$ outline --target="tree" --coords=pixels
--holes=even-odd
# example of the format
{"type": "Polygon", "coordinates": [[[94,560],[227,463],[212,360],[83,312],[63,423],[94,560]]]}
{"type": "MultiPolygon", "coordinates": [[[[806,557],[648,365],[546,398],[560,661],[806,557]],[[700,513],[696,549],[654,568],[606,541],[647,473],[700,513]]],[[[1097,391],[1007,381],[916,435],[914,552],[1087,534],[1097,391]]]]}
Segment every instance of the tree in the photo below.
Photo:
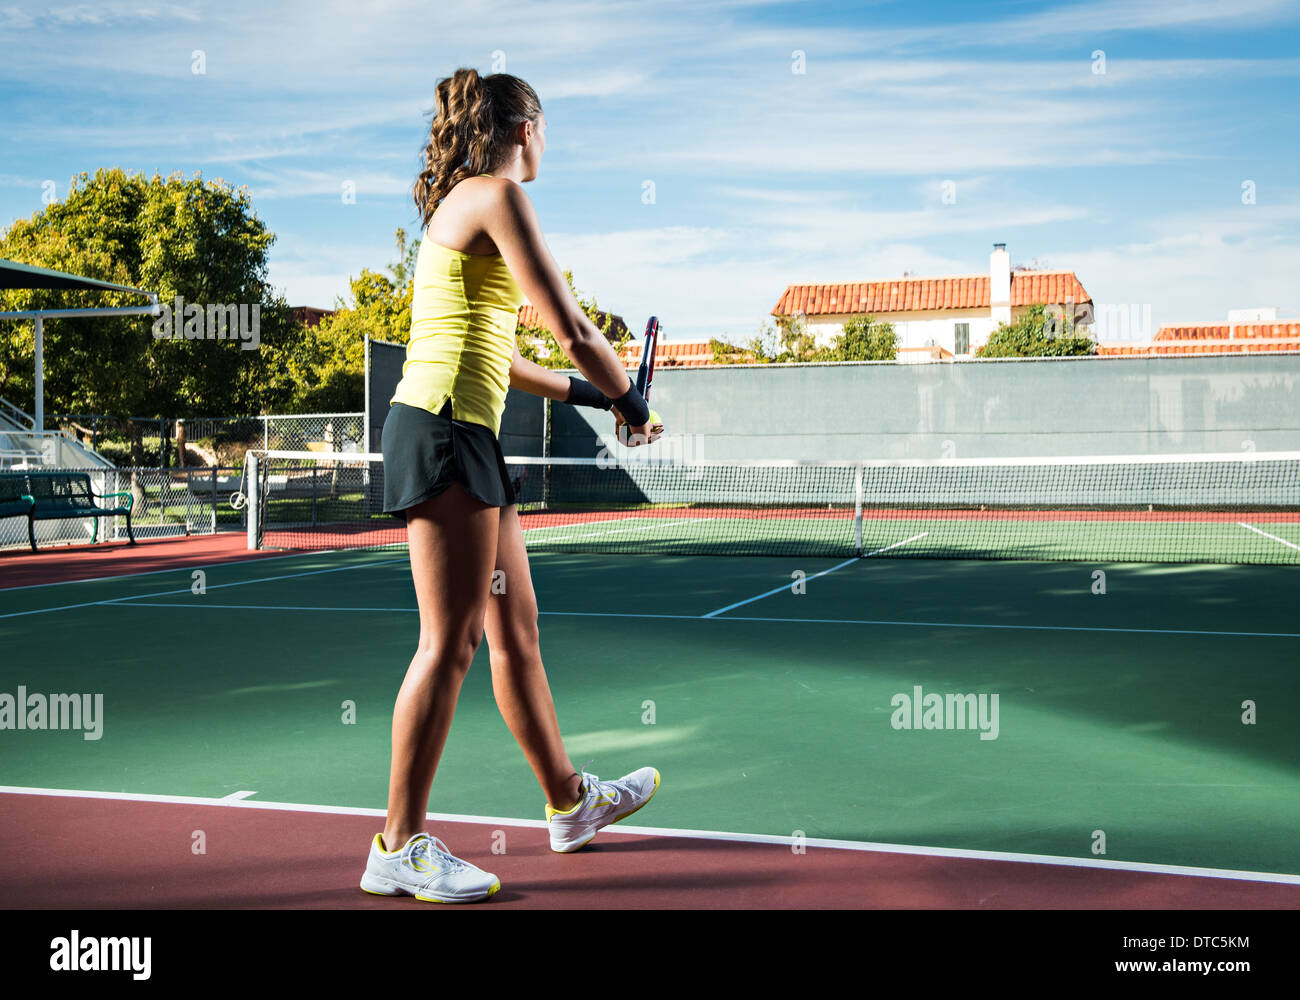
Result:
{"type": "Polygon", "coordinates": [[[844,324],[842,330],[835,338],[830,347],[821,350],[817,353],[816,361],[896,361],[898,337],[892,323],[876,321],[872,316],[852,318],[844,324]]]}
{"type": "MultiPolygon", "coordinates": [[[[179,295],[186,305],[241,304],[260,307],[260,350],[242,350],[239,341],[155,339],[152,316],[49,320],[45,324],[46,400],[49,411],[102,413],[118,416],[204,415],[255,411],[284,404],[292,393],[287,363],[303,337],[282,297],[274,294],[267,280],[268,251],[275,238],[255,214],[246,190],[195,177],[129,174],[118,168],[74,177],[66,198],[11,226],[0,238],[0,257],[158,292],[161,304],[171,304],[179,295]]],[[[33,323],[7,324],[0,352],[0,387],[25,403],[33,400],[33,323]]],[[[0,294],[5,310],[143,305],[141,297],[123,293],[16,290],[0,294]]]]}
{"type": "Polygon", "coordinates": [[[869,316],[852,318],[845,323],[830,345],[822,347],[808,328],[806,318],[801,314],[793,317],[778,317],[775,326],[765,324],[757,335],[743,347],[714,337],[710,342],[715,364],[755,364],[846,361],[895,360],[897,351],[897,336],[891,323],[877,321],[869,316]]]}
{"type": "Polygon", "coordinates": [[[351,304],[337,298],[335,313],[323,318],[310,341],[290,363],[297,387],[290,405],[293,412],[343,412],[359,410],[364,404],[364,341],[366,336],[395,343],[407,344],[410,335],[415,267],[420,241],[407,242],[407,233],[401,227],[395,231],[396,260],[388,265],[388,275],[364,268],[358,277],[350,279],[351,304]]]}
{"type": "Polygon", "coordinates": [[[805,317],[777,317],[775,324],[765,323],[761,326],[757,335],[742,345],[713,337],[710,342],[716,364],[753,364],[786,363],[811,360],[817,349],[815,338],[808,331],[805,317]]]}
{"type": "Polygon", "coordinates": [[[982,347],[977,350],[976,356],[982,358],[1065,356],[1089,355],[1095,353],[1095,344],[1090,336],[1078,334],[1072,317],[1065,317],[1064,322],[1048,314],[1046,305],[1039,303],[1027,307],[1023,314],[1011,324],[1001,323],[982,347]]]}

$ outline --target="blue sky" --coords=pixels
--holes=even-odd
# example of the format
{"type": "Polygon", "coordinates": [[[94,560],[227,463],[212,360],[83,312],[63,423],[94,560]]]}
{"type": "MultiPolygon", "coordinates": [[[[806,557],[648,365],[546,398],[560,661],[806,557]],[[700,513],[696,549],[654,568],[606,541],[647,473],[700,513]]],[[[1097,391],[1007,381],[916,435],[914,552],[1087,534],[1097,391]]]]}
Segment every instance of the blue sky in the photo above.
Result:
{"type": "Polygon", "coordinates": [[[753,336],[787,284],[985,272],[992,243],[1007,242],[1013,263],[1074,270],[1098,304],[1151,305],[1153,324],[1221,320],[1230,308],[1274,306],[1287,318],[1300,316],[1300,8],[1296,0],[1082,0],[1072,3],[659,1],[645,2],[244,2],[38,4],[0,0],[0,137],[0,226],[38,211],[45,180],[63,194],[73,174],[111,165],[146,172],[199,172],[249,187],[257,213],[277,235],[269,276],[294,305],[331,306],[362,267],[381,268],[392,259],[392,232],[419,226],[410,196],[437,81],[463,65],[518,74],[536,87],[548,118],[548,147],[531,194],[557,262],[635,329],[657,312],[669,338],[753,336]],[[956,204],[942,202],[943,182],[955,182],[956,204]],[[195,49],[204,51],[206,73],[191,72],[195,49]],[[1254,182],[1256,204],[1242,204],[1244,182],[1254,182]],[[356,183],[355,205],[340,197],[346,181],[356,183]],[[655,203],[642,203],[646,180],[655,182],[655,203]],[[795,50],[803,52],[807,72],[793,73],[795,50]]]}

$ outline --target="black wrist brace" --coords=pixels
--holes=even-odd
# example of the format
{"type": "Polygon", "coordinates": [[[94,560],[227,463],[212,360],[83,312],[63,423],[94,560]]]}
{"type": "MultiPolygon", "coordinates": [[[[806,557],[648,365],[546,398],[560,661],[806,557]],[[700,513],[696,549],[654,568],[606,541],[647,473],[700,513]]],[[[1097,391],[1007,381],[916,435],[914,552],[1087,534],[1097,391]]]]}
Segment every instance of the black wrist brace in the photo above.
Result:
{"type": "Polygon", "coordinates": [[[571,405],[580,406],[585,406],[607,410],[611,408],[612,402],[592,384],[581,379],[569,376],[570,388],[569,393],[565,401],[571,405]]]}
{"type": "Polygon", "coordinates": [[[617,408],[619,412],[630,427],[638,427],[649,423],[649,408],[647,403],[629,378],[629,389],[621,396],[612,400],[612,405],[617,408]]]}

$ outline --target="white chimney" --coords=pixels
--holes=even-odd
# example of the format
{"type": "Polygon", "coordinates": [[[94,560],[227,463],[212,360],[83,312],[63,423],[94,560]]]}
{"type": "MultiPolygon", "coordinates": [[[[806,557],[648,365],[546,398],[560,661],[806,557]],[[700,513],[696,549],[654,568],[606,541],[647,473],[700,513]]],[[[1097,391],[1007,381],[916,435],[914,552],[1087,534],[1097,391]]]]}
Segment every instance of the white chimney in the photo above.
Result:
{"type": "Polygon", "coordinates": [[[995,325],[999,323],[1011,324],[1010,285],[1010,260],[1004,243],[996,243],[990,257],[990,295],[991,317],[995,325]]]}

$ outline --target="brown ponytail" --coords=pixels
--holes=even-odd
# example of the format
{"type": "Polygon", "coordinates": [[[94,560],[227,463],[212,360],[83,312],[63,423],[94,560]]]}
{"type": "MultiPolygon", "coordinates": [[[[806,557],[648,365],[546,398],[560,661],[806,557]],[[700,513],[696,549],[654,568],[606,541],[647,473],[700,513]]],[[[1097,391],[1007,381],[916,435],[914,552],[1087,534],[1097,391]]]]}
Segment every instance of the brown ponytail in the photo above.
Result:
{"type": "Polygon", "coordinates": [[[437,83],[434,114],[429,138],[423,153],[424,166],[414,185],[414,201],[422,219],[422,230],[427,227],[437,206],[460,180],[493,170],[506,158],[514,128],[524,121],[536,122],[543,111],[534,89],[520,78],[502,73],[482,77],[473,68],[462,68],[437,83]]]}

